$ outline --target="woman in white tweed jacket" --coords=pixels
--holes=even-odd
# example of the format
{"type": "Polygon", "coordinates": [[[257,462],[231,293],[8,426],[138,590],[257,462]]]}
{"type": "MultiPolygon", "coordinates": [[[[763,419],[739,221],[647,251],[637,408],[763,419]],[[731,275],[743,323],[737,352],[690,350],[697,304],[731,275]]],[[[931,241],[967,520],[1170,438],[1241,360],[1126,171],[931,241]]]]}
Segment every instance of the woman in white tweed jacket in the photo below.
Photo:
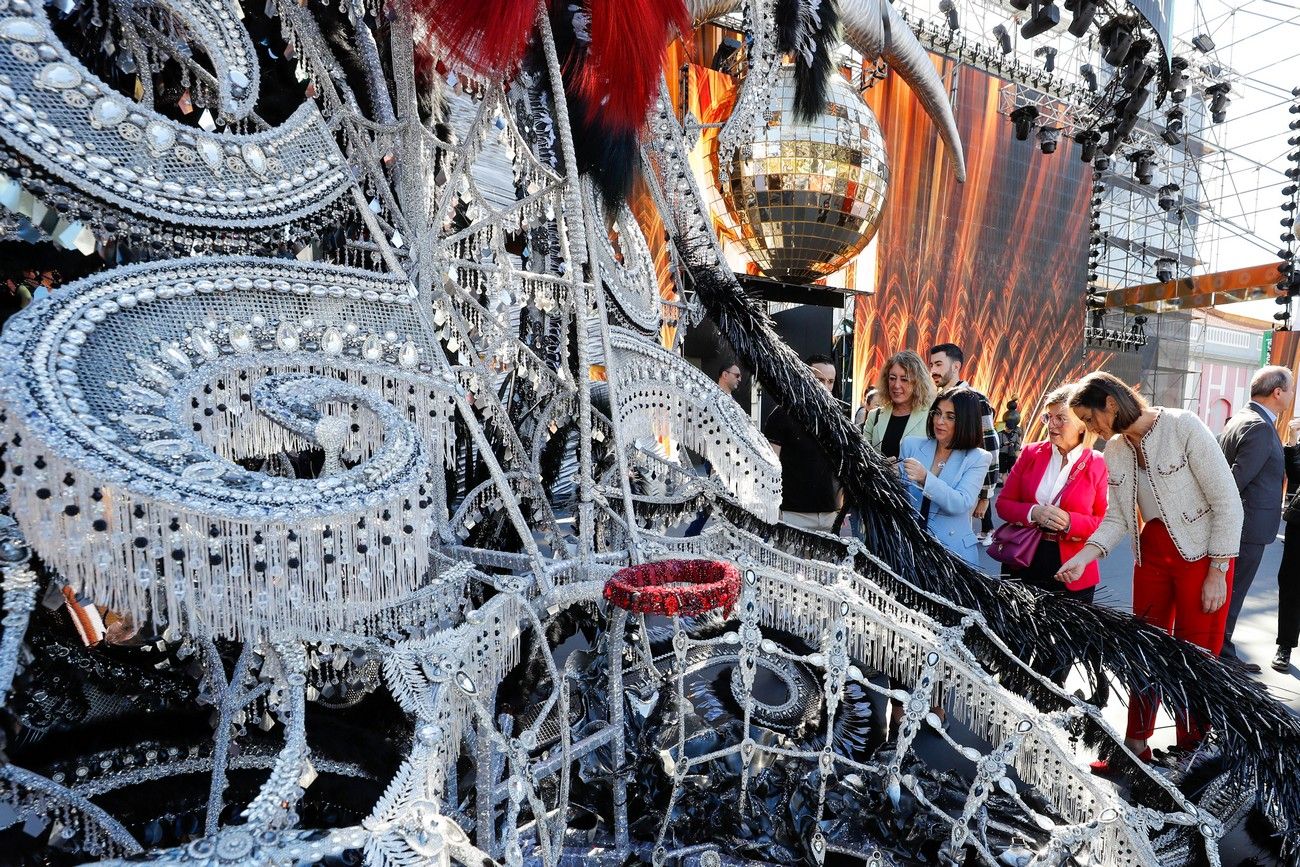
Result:
{"type": "MultiPolygon", "coordinates": [[[[1241,536],[1243,510],[1234,477],[1214,436],[1196,415],[1182,410],[1150,406],[1122,381],[1102,371],[1085,376],[1074,388],[1069,406],[1091,432],[1108,440],[1104,455],[1109,473],[1109,503],[1105,518],[1081,551],[1063,565],[1056,578],[1066,582],[1077,579],[1085,566],[1114,549],[1127,536],[1132,536],[1135,555],[1133,609],[1136,616],[1218,655],[1222,646],[1233,572],[1241,536]]],[[[1136,694],[1130,700],[1126,744],[1145,761],[1151,758],[1147,742],[1153,731],[1157,702],[1136,694]]],[[[1195,749],[1206,731],[1197,719],[1176,719],[1179,748],[1195,749]]],[[[1096,762],[1093,769],[1101,774],[1110,771],[1106,762],[1096,762]]]]}

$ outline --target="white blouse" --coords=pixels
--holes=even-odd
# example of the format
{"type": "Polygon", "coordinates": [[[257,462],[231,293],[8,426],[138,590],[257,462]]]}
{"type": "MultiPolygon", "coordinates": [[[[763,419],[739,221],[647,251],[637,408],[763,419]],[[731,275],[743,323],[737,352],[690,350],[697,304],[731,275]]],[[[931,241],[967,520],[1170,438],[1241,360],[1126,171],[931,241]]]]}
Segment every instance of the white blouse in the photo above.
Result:
{"type": "MultiPolygon", "coordinates": [[[[1083,455],[1085,446],[1081,443],[1065,455],[1064,462],[1057,448],[1052,448],[1051,459],[1042,476],[1035,493],[1035,502],[1039,505],[1051,505],[1068,481],[1072,470],[1083,455]]],[[[1033,509],[1030,509],[1029,520],[1033,522],[1033,509]]]]}
{"type": "Polygon", "coordinates": [[[1138,467],[1136,473],[1137,487],[1136,492],[1139,512],[1144,523],[1156,520],[1164,520],[1154,489],[1149,470],[1138,467]]]}

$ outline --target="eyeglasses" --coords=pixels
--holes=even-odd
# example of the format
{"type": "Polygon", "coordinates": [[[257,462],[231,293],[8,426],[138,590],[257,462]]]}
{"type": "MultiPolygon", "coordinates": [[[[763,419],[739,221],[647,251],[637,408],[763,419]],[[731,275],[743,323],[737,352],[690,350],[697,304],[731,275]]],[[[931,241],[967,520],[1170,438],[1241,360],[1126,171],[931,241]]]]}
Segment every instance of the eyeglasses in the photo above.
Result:
{"type": "Polygon", "coordinates": [[[941,418],[951,423],[955,423],[957,419],[957,415],[953,412],[942,412],[937,409],[932,409],[929,414],[931,418],[941,418]]]}
{"type": "Polygon", "coordinates": [[[1054,414],[1043,413],[1040,418],[1041,423],[1045,425],[1051,425],[1053,422],[1059,425],[1067,425],[1070,421],[1070,416],[1065,414],[1054,414]]]}

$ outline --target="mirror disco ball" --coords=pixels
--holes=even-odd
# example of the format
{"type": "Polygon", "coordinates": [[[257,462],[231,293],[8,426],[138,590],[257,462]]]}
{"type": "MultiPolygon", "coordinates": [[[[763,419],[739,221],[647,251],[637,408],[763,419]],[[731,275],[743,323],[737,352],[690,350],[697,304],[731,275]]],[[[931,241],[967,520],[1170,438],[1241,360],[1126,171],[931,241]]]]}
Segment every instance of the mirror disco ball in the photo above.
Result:
{"type": "Polygon", "coordinates": [[[884,140],[875,116],[848,79],[833,73],[826,110],[809,124],[799,121],[794,108],[795,83],[793,66],[786,63],[769,91],[766,126],[753,141],[737,150],[724,184],[714,137],[711,161],[723,202],[745,250],[765,276],[788,283],[811,283],[840,269],[865,248],[877,230],[885,202],[889,174],[884,140]]]}

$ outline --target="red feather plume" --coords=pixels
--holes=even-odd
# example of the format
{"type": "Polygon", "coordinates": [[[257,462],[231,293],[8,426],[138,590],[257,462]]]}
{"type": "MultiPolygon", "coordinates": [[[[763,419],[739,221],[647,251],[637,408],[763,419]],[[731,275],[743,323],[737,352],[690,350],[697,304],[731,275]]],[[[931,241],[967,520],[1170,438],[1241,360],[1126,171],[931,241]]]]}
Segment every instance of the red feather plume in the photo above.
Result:
{"type": "Polygon", "coordinates": [[[506,73],[518,65],[526,48],[528,37],[535,23],[539,5],[545,0],[413,0],[412,9],[439,43],[437,49],[447,54],[451,60],[481,74],[506,73]]]}
{"type": "Polygon", "coordinates": [[[587,0],[590,16],[590,40],[585,61],[577,78],[577,92],[585,99],[589,121],[597,121],[607,128],[636,131],[643,124],[661,78],[664,53],[672,31],[682,34],[691,33],[691,22],[683,0],[587,0]]]}

